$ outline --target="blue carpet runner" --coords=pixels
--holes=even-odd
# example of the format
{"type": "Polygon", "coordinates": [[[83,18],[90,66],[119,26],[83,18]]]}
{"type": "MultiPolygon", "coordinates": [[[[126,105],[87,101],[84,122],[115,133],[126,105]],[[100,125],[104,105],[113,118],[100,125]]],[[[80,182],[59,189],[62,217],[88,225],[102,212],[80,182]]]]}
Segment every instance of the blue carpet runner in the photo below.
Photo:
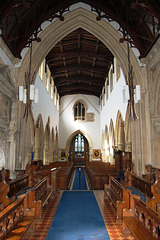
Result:
{"type": "Polygon", "coordinates": [[[109,240],[110,238],[106,229],[105,224],[103,219],[98,205],[93,192],[91,191],[64,191],[58,207],[52,223],[47,236],[46,240],[109,240]]]}
{"type": "Polygon", "coordinates": [[[87,186],[86,182],[85,175],[83,168],[76,168],[76,173],[73,186],[72,190],[87,190],[87,186]]]}

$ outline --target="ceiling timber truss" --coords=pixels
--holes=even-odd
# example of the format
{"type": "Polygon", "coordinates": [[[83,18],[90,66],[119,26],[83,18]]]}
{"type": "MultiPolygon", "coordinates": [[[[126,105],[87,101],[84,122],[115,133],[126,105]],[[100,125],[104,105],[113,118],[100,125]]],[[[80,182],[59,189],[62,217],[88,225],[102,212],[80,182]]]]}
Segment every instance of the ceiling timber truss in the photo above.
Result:
{"type": "MultiPolygon", "coordinates": [[[[90,94],[99,97],[101,93],[110,67],[113,62],[113,55],[105,45],[98,39],[83,29],[79,28],[64,38],[58,43],[53,48],[46,57],[46,61],[49,67],[60,97],[70,94],[79,94],[77,93],[90,94]]],[[[129,41],[131,47],[134,47],[138,49],[140,54],[140,58],[144,58],[159,35],[160,23],[160,0],[101,0],[85,0],[81,2],[89,5],[92,12],[96,13],[98,21],[105,19],[109,22],[115,21],[120,25],[118,30],[121,34],[120,42],[129,41]]],[[[2,0],[0,3],[0,27],[2,31],[1,35],[15,56],[21,58],[21,51],[26,47],[30,45],[32,39],[40,43],[41,39],[37,36],[42,30],[41,26],[44,21],[48,21],[52,22],[53,19],[58,18],[62,21],[65,21],[65,13],[70,11],[70,7],[71,5],[79,2],[78,0],[56,0],[52,1],[48,0],[2,0]]]]}

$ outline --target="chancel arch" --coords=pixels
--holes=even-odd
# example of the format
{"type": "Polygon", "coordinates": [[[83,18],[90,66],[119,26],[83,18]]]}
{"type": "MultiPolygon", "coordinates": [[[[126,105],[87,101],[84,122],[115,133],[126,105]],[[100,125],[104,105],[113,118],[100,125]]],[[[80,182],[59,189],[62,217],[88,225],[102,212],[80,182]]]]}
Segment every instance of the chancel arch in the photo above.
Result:
{"type": "Polygon", "coordinates": [[[93,148],[93,144],[91,139],[85,132],[81,130],[79,130],[75,131],[75,132],[71,134],[66,143],[66,152],[69,153],[70,151],[70,147],[73,139],[79,134],[80,134],[85,137],[88,143],[88,150],[86,152],[86,159],[89,160],[90,160],[90,159],[92,152],[93,148]]]}

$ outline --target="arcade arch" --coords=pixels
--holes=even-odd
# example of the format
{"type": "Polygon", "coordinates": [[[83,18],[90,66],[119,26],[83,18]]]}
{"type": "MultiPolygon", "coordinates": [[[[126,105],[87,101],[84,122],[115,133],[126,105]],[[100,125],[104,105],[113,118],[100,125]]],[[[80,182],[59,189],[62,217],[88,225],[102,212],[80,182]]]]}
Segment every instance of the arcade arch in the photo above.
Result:
{"type": "MultiPolygon", "coordinates": [[[[65,15],[65,20],[62,22],[57,20],[50,24],[46,29],[41,32],[39,36],[41,39],[41,43],[33,42],[33,49],[32,60],[33,64],[32,73],[35,72],[37,73],[40,65],[43,60],[49,51],[55,46],[57,42],[70,33],[80,27],[89,32],[95,36],[103,42],[111,51],[118,61],[123,72],[126,77],[128,72],[126,61],[128,61],[127,46],[126,42],[120,44],[119,40],[121,37],[120,33],[114,29],[111,25],[104,20],[96,21],[96,15],[88,10],[81,8],[72,11],[66,14],[65,15]]],[[[130,54],[131,65],[133,66],[134,80],[134,84],[138,84],[142,85],[143,78],[141,68],[132,50],[131,49],[130,54]]],[[[23,77],[28,68],[29,58],[29,52],[27,52],[18,71],[15,71],[15,77],[18,81],[19,85],[22,81],[23,77]]],[[[133,131],[142,133],[143,132],[141,128],[140,123],[136,124],[138,125],[133,124],[133,131]]],[[[136,140],[135,136],[132,136],[132,143],[134,140],[136,148],[136,140]]],[[[135,161],[137,161],[136,152],[134,152],[135,161]]],[[[141,122],[146,120],[144,115],[141,122]]],[[[137,105],[138,110],[140,105],[137,105]]],[[[58,153],[56,155],[58,158],[58,153]]],[[[145,155],[147,154],[145,151],[145,155]]]]}

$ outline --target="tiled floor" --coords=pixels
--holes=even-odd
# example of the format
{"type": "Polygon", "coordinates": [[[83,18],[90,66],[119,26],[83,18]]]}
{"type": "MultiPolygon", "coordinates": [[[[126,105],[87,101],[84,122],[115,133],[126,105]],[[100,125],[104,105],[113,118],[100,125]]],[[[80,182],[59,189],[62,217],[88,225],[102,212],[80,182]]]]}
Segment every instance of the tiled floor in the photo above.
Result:
{"type": "MultiPolygon", "coordinates": [[[[61,197],[63,192],[64,191],[60,191],[58,197],[55,197],[49,200],[48,204],[44,207],[43,206],[42,217],[43,218],[35,220],[34,225],[31,226],[26,234],[23,238],[23,240],[45,240],[49,229],[51,224],[57,208],[61,197]]],[[[122,224],[116,224],[115,220],[116,218],[115,210],[113,206],[109,204],[108,200],[104,200],[103,194],[103,190],[95,190],[94,193],[96,198],[103,217],[106,225],[106,227],[109,233],[110,237],[111,240],[126,240],[131,239],[129,240],[133,240],[135,239],[131,236],[125,236],[125,238],[122,234],[122,224]]]]}
{"type": "Polygon", "coordinates": [[[48,202],[48,204],[43,207],[42,212],[42,218],[40,219],[36,219],[34,223],[28,230],[25,235],[22,239],[25,240],[45,240],[49,229],[58,206],[60,199],[62,195],[63,191],[60,191],[59,195],[56,197],[52,197],[48,202]]]}
{"type": "Polygon", "coordinates": [[[126,240],[131,239],[129,240],[134,240],[135,238],[131,236],[123,236],[122,233],[122,224],[117,224],[116,221],[116,215],[115,208],[111,205],[109,204],[108,200],[104,200],[103,190],[97,190],[95,191],[94,192],[95,196],[102,214],[105,224],[109,234],[111,240],[126,240]]]}

